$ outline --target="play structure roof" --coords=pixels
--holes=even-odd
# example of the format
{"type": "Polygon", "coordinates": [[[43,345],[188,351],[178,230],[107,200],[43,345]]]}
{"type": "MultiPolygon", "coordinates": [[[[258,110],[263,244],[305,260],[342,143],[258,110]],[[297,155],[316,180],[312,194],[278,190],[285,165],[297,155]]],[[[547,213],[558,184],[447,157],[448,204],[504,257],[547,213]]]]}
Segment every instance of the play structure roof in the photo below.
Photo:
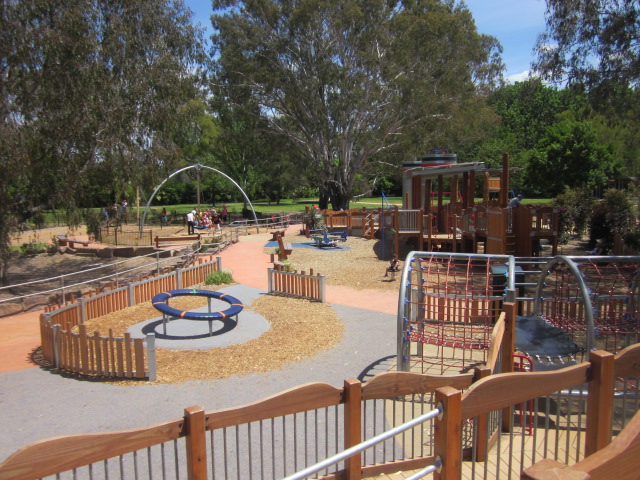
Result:
{"type": "Polygon", "coordinates": [[[436,178],[441,175],[444,177],[450,177],[473,171],[478,172],[483,172],[487,171],[484,162],[469,162],[465,163],[459,163],[431,166],[423,166],[418,164],[414,167],[405,166],[403,169],[403,176],[408,177],[413,177],[418,176],[430,178],[436,178]]]}

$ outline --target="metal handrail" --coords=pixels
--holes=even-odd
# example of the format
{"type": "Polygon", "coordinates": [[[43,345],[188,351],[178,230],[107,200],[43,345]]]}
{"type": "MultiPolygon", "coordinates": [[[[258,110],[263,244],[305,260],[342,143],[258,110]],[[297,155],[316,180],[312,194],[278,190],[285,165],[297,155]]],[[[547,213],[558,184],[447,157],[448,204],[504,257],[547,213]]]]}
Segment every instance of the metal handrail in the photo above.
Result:
{"type": "MultiPolygon", "coordinates": [[[[4,299],[0,299],[0,304],[4,303],[13,302],[36,296],[67,290],[76,288],[85,285],[116,277],[139,270],[141,270],[152,264],[151,262],[143,265],[120,271],[117,270],[118,266],[131,261],[131,259],[125,260],[80,271],[43,279],[0,287],[0,291],[11,288],[23,287],[40,283],[60,281],[63,286],[22,295],[14,296],[4,299]],[[74,275],[87,273],[106,268],[115,268],[117,273],[102,276],[85,281],[67,285],[65,285],[65,279],[74,275]]],[[[204,246],[220,245],[225,242],[207,243],[195,242],[184,246],[193,247],[196,243],[198,246],[194,251],[186,253],[178,257],[173,257],[160,260],[158,251],[148,254],[136,257],[137,259],[147,257],[155,256],[158,270],[161,265],[188,257],[201,251],[204,246]]],[[[238,235],[238,229],[232,229],[231,236],[238,235]]]]}
{"type": "MultiPolygon", "coordinates": [[[[442,404],[438,404],[437,408],[426,413],[358,444],[317,463],[287,477],[283,480],[300,480],[360,453],[365,450],[416,426],[421,424],[428,420],[435,418],[443,414],[444,410],[442,404]]],[[[435,464],[426,468],[427,472],[423,473],[421,476],[425,475],[439,469],[442,464],[440,457],[437,457],[435,464]]],[[[412,476],[416,479],[420,477],[412,476]]]]}

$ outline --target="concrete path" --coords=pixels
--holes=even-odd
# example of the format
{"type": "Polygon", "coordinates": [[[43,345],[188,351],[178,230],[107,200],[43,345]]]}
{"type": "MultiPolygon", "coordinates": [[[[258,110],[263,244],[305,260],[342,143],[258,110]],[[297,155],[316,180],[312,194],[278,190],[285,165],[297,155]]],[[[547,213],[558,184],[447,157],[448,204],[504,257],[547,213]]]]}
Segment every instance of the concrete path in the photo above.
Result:
{"type": "MultiPolygon", "coordinates": [[[[311,382],[324,382],[340,388],[345,378],[359,377],[364,380],[375,373],[388,369],[388,362],[395,356],[397,295],[392,292],[358,290],[341,287],[327,287],[327,299],[345,326],[345,335],[339,345],[312,358],[263,374],[252,374],[220,380],[157,385],[147,384],[125,387],[102,381],[80,380],[50,372],[29,362],[28,355],[39,345],[38,312],[29,313],[0,319],[0,423],[10,435],[0,435],[0,462],[18,448],[38,440],[67,434],[113,431],[146,426],[182,416],[184,408],[197,405],[209,410],[246,404],[299,385],[311,382]]],[[[247,236],[221,253],[223,268],[232,270],[234,278],[239,284],[264,291],[267,287],[267,268],[270,264],[270,256],[262,252],[270,233],[247,236]]],[[[299,226],[289,227],[292,234],[297,233],[299,226]]]]}

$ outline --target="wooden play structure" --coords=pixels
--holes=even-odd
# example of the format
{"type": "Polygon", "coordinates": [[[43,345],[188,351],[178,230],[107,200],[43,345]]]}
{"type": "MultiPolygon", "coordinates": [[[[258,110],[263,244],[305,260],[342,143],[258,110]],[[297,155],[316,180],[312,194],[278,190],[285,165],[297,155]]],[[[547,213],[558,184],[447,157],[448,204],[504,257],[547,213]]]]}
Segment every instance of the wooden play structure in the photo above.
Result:
{"type": "Polygon", "coordinates": [[[547,206],[525,205],[509,208],[509,156],[504,154],[502,170],[498,172],[489,171],[481,162],[458,163],[455,154],[437,153],[428,155],[417,161],[403,164],[403,208],[367,209],[336,212],[324,211],[327,229],[347,230],[349,235],[357,235],[367,238],[380,238],[382,229],[393,244],[393,253],[400,255],[400,248],[406,244],[415,250],[513,255],[523,257],[554,256],[557,252],[559,209],[547,206]],[[483,200],[475,204],[474,197],[477,180],[483,182],[483,200]],[[544,245],[550,249],[542,254],[544,245]]]}

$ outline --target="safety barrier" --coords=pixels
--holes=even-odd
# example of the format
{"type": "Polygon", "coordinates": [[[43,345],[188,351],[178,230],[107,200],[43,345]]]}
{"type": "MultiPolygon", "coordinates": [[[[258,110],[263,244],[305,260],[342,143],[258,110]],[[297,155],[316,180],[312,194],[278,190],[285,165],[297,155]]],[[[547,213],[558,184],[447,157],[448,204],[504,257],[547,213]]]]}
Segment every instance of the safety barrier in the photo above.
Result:
{"type": "Polygon", "coordinates": [[[169,289],[177,289],[203,283],[209,274],[222,269],[221,258],[217,257],[214,261],[199,258],[198,264],[112,290],[91,296],[79,298],[66,306],[51,306],[40,316],[40,327],[43,359],[61,370],[82,374],[114,377],[155,379],[155,359],[154,340],[152,335],[147,336],[146,340],[113,337],[112,333],[107,337],[102,337],[98,331],[89,336],[83,326],[86,321],[148,301],[156,294],[169,289]],[[79,328],[79,333],[71,332],[75,327],[79,328]],[[142,345],[146,341],[146,351],[142,345]],[[145,370],[145,358],[148,364],[145,370]]]}
{"type": "MultiPolygon", "coordinates": [[[[379,447],[348,457],[331,470],[320,471],[324,478],[357,479],[441,465],[438,478],[516,478],[543,458],[567,465],[585,465],[584,457],[598,462],[596,453],[606,447],[623,429],[612,429],[616,392],[613,381],[618,377],[638,374],[636,366],[640,357],[640,345],[635,345],[616,355],[593,351],[590,361],[553,372],[528,372],[487,375],[487,367],[476,368],[474,372],[452,376],[436,376],[402,372],[382,373],[363,383],[355,379],[345,380],[342,389],[321,383],[306,384],[250,404],[221,410],[207,411],[197,406],[185,409],[183,417],[147,427],[125,431],[60,437],[34,443],[16,452],[0,465],[0,478],[39,478],[72,470],[77,475],[100,471],[107,477],[132,477],[134,473],[150,478],[283,478],[380,435],[438,408],[441,415],[387,439],[379,447]],[[533,405],[534,433],[524,427],[529,424],[523,405],[533,405]],[[584,384],[588,385],[585,395],[571,397],[571,391],[584,384]]],[[[615,478],[635,478],[635,458],[621,455],[622,465],[616,464],[616,471],[629,473],[615,478]]],[[[611,462],[611,455],[601,461],[611,462]]]]}
{"type": "Polygon", "coordinates": [[[303,271],[299,273],[297,271],[291,272],[275,268],[268,268],[268,294],[276,293],[323,302],[325,302],[326,296],[326,277],[320,274],[314,275],[313,268],[308,275],[303,271]]]}

